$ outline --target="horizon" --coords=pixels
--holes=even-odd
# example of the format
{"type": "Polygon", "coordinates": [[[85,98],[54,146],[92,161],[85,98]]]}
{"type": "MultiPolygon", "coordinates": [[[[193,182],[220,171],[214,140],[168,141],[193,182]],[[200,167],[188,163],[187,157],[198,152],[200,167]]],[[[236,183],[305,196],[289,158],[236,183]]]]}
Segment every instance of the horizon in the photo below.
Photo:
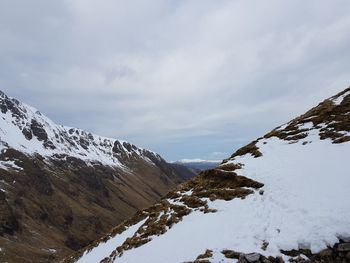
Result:
{"type": "Polygon", "coordinates": [[[244,1],[158,1],[151,5],[141,0],[131,3],[109,0],[99,3],[92,1],[62,1],[56,2],[37,0],[33,3],[15,1],[0,3],[1,27],[0,48],[0,88],[8,95],[36,108],[58,124],[80,128],[102,136],[129,141],[138,146],[155,151],[167,160],[194,159],[221,160],[227,158],[237,149],[278,126],[303,113],[323,100],[345,89],[349,84],[350,51],[348,47],[350,43],[350,8],[346,1],[319,2],[287,1],[282,3],[272,0],[261,3],[252,3],[244,1]]]}

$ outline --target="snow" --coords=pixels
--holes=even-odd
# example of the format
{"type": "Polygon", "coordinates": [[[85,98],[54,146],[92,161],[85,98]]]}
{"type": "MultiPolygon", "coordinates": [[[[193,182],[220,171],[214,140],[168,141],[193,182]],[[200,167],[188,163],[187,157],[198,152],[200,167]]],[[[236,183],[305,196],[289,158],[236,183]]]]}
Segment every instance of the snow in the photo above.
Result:
{"type": "Polygon", "coordinates": [[[18,170],[23,170],[23,168],[18,166],[18,164],[17,166],[13,160],[9,160],[7,161],[0,161],[0,169],[4,169],[6,170],[10,168],[18,170]]]}
{"type": "Polygon", "coordinates": [[[333,97],[332,100],[335,105],[340,105],[343,100],[346,96],[350,95],[350,90],[346,92],[342,95],[337,97],[333,97]]]}
{"type": "MultiPolygon", "coordinates": [[[[15,118],[10,110],[5,113],[0,113],[0,151],[10,147],[30,155],[37,153],[45,157],[50,157],[55,154],[62,154],[78,158],[89,162],[98,161],[106,165],[119,167],[126,170],[126,168],[118,159],[112,149],[114,145],[115,139],[95,135],[80,129],[58,125],[32,107],[23,103],[19,102],[16,109],[25,117],[15,118]],[[43,141],[39,141],[34,135],[31,140],[26,139],[22,132],[22,128],[29,127],[33,119],[43,126],[48,136],[48,140],[51,141],[56,148],[52,149],[44,147],[43,141]],[[87,149],[83,148],[79,142],[81,138],[90,143],[87,149]],[[72,141],[75,145],[71,145],[72,141]]],[[[144,149],[140,148],[133,148],[129,152],[123,144],[129,142],[118,140],[121,146],[121,151],[128,156],[134,154],[139,156],[149,162],[153,162],[143,155],[144,149]]],[[[150,151],[157,159],[161,157],[157,154],[150,151]]],[[[5,96],[0,96],[1,101],[5,96]]],[[[5,169],[7,166],[0,166],[5,169]]]]}
{"type": "MultiPolygon", "coordinates": [[[[232,162],[244,164],[243,168],[234,172],[265,184],[263,196],[257,191],[243,199],[234,199],[230,201],[217,200],[212,202],[208,201],[209,207],[219,210],[215,213],[204,214],[199,211],[194,211],[164,234],[154,238],[148,243],[135,249],[125,251],[121,257],[116,259],[117,263],[142,262],[146,257],[149,262],[180,262],[193,260],[207,249],[215,251],[212,262],[235,262],[229,259],[224,258],[220,252],[224,249],[229,249],[245,253],[257,252],[267,256],[281,256],[280,249],[287,250],[302,248],[308,248],[317,253],[328,245],[332,245],[338,241],[338,237],[350,237],[350,211],[348,203],[350,199],[350,192],[348,188],[350,182],[348,158],[350,150],[350,143],[332,144],[330,140],[319,140],[318,132],[310,132],[306,139],[313,142],[304,146],[301,142],[292,144],[274,137],[267,139],[260,140],[257,145],[264,156],[255,159],[249,154],[237,157],[232,162]],[[260,248],[265,240],[269,243],[266,252],[260,248]]],[[[127,237],[132,234],[128,230],[127,237]]],[[[108,256],[109,252],[103,255],[108,256]]]]}
{"type": "Polygon", "coordinates": [[[314,126],[313,122],[309,121],[310,122],[306,122],[298,125],[298,129],[313,129],[314,127],[314,126]]]}
{"type": "Polygon", "coordinates": [[[110,255],[113,251],[114,250],[124,242],[126,238],[130,237],[134,236],[133,235],[145,221],[146,220],[142,220],[142,221],[136,224],[131,226],[126,230],[122,233],[113,237],[106,242],[105,243],[101,243],[90,251],[89,252],[85,252],[83,256],[76,262],[78,263],[94,263],[99,262],[106,257],[110,255]]]}
{"type": "Polygon", "coordinates": [[[223,262],[221,263],[237,263],[238,261],[237,259],[227,258],[220,252],[223,250],[217,250],[217,249],[213,251],[213,255],[211,258],[207,258],[212,262],[219,263],[223,262]]]}

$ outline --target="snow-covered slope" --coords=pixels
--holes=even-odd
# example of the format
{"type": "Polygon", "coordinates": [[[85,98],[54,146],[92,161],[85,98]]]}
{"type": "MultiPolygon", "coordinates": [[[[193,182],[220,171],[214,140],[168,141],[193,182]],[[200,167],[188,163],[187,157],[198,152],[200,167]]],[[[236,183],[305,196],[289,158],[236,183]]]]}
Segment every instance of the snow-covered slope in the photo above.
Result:
{"type": "Polygon", "coordinates": [[[303,115],[280,127],[240,149],[227,159],[217,168],[205,171],[169,194],[158,204],[137,214],[132,218],[116,228],[110,235],[92,245],[66,261],[83,263],[98,262],[168,262],[262,262],[266,263],[288,261],[302,262],[309,259],[313,262],[349,262],[350,240],[350,193],[349,188],[350,182],[349,165],[350,147],[350,87],[334,97],[326,100],[303,115]]]}
{"type": "Polygon", "coordinates": [[[134,156],[140,156],[150,161],[149,156],[158,159],[162,159],[159,155],[151,151],[139,148],[134,145],[124,141],[98,136],[80,129],[58,125],[42,114],[38,110],[15,99],[9,97],[0,91],[0,149],[12,148],[28,154],[37,153],[41,155],[50,157],[54,156],[58,157],[64,155],[75,157],[90,162],[100,162],[105,165],[120,166],[124,165],[126,161],[134,156]]]}

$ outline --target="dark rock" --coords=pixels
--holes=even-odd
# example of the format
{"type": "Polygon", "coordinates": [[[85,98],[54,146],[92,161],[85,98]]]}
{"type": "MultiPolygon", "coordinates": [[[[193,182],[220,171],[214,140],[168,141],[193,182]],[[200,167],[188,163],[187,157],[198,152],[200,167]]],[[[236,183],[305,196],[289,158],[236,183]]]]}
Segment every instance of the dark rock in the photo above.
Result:
{"type": "Polygon", "coordinates": [[[2,104],[0,106],[1,112],[5,114],[7,111],[7,109],[6,105],[2,104]]]}
{"type": "Polygon", "coordinates": [[[30,127],[34,135],[35,136],[36,136],[39,141],[46,141],[48,138],[48,136],[45,130],[42,125],[43,124],[38,123],[37,121],[33,119],[30,127]]]}
{"type": "Polygon", "coordinates": [[[278,256],[277,258],[277,262],[280,263],[284,263],[284,261],[282,257],[278,256]]]}
{"type": "Polygon", "coordinates": [[[18,101],[14,99],[9,99],[5,94],[4,98],[5,99],[1,101],[1,105],[2,105],[1,109],[3,113],[6,113],[8,109],[12,114],[12,116],[16,118],[17,119],[23,118],[25,117],[21,110],[18,107],[19,102],[18,101]]]}
{"type": "Polygon", "coordinates": [[[340,235],[339,238],[340,241],[341,239],[341,242],[345,242],[346,243],[350,242],[350,236],[344,236],[340,235]]]}
{"type": "Polygon", "coordinates": [[[129,143],[123,142],[123,146],[130,152],[132,151],[132,147],[129,143]]]}
{"type": "Polygon", "coordinates": [[[72,214],[71,213],[64,216],[64,224],[67,225],[71,225],[73,221],[73,219],[74,219],[72,214]]]}
{"type": "Polygon", "coordinates": [[[79,142],[82,148],[85,148],[83,149],[88,150],[89,144],[89,142],[83,138],[80,138],[79,142]]]}
{"type": "Polygon", "coordinates": [[[53,150],[57,148],[56,147],[52,142],[53,141],[45,141],[43,145],[44,145],[45,148],[48,148],[53,150]]]}
{"type": "Polygon", "coordinates": [[[342,243],[338,245],[337,250],[338,251],[345,252],[350,251],[350,243],[342,243]]]}
{"type": "Polygon", "coordinates": [[[248,261],[246,259],[244,254],[240,254],[239,258],[237,263],[248,263],[248,261]]]}
{"type": "Polygon", "coordinates": [[[6,195],[4,191],[0,190],[0,201],[6,200],[6,195]]]}
{"type": "Polygon", "coordinates": [[[31,140],[32,138],[32,133],[30,129],[26,127],[24,128],[23,128],[22,132],[25,137],[27,140],[31,140]]]}
{"type": "Polygon", "coordinates": [[[112,149],[113,152],[116,153],[120,153],[121,151],[121,146],[120,142],[116,140],[114,143],[114,145],[112,149]]]}
{"type": "Polygon", "coordinates": [[[270,243],[264,240],[262,244],[261,249],[265,251],[267,248],[269,244],[270,243]]]}

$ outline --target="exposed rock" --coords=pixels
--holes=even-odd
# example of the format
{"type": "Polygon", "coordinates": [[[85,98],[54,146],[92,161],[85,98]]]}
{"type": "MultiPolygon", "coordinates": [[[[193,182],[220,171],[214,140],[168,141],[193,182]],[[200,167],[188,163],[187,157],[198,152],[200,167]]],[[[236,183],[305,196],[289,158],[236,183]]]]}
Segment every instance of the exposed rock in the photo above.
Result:
{"type": "Polygon", "coordinates": [[[128,142],[123,142],[123,146],[130,152],[131,152],[132,148],[131,144],[127,143],[128,142]]]}
{"type": "Polygon", "coordinates": [[[112,149],[113,152],[116,153],[120,152],[122,148],[121,144],[117,139],[114,143],[114,145],[112,149]]]}
{"type": "Polygon", "coordinates": [[[246,259],[244,254],[240,254],[239,258],[237,263],[248,263],[248,261],[246,259]]]}
{"type": "Polygon", "coordinates": [[[30,127],[32,131],[34,136],[36,136],[39,141],[44,141],[48,139],[48,136],[45,130],[42,125],[43,124],[38,123],[37,121],[33,119],[30,127]]]}
{"type": "Polygon", "coordinates": [[[261,249],[265,251],[267,248],[269,244],[270,243],[264,240],[262,244],[261,249]]]}
{"type": "Polygon", "coordinates": [[[342,243],[338,245],[337,250],[338,251],[345,252],[350,251],[350,243],[342,243]]]}
{"type": "Polygon", "coordinates": [[[51,142],[53,141],[45,141],[43,144],[44,147],[50,149],[54,150],[55,148],[56,150],[56,146],[51,142]]]}
{"type": "Polygon", "coordinates": [[[24,128],[23,128],[22,132],[25,137],[27,140],[31,140],[32,138],[32,133],[30,129],[26,127],[24,128]]]}
{"type": "Polygon", "coordinates": [[[251,253],[249,254],[245,254],[244,256],[246,260],[250,263],[258,262],[261,256],[260,254],[256,253],[251,253]]]}

